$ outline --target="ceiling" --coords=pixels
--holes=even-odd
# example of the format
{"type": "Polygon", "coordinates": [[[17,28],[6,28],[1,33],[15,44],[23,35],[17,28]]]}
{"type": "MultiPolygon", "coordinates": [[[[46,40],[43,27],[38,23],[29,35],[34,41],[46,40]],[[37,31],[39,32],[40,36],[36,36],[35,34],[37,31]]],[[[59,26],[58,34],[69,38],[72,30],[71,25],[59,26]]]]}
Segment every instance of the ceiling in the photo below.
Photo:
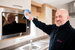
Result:
{"type": "Polygon", "coordinates": [[[47,3],[56,7],[57,8],[61,7],[61,6],[73,1],[75,0],[31,0],[39,3],[41,4],[46,3],[47,3]]]}

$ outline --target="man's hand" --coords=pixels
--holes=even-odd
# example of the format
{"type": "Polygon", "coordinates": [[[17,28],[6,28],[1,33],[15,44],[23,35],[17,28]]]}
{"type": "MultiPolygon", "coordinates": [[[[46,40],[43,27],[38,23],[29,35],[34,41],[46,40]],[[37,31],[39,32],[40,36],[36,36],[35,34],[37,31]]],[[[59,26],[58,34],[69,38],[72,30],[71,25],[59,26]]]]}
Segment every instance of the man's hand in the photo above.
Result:
{"type": "Polygon", "coordinates": [[[31,15],[31,11],[29,9],[25,9],[24,12],[24,17],[25,15],[26,19],[33,20],[34,17],[31,15]]]}
{"type": "Polygon", "coordinates": [[[25,15],[28,16],[29,20],[33,20],[34,19],[32,15],[30,14],[28,13],[30,12],[26,12],[25,15]]]}

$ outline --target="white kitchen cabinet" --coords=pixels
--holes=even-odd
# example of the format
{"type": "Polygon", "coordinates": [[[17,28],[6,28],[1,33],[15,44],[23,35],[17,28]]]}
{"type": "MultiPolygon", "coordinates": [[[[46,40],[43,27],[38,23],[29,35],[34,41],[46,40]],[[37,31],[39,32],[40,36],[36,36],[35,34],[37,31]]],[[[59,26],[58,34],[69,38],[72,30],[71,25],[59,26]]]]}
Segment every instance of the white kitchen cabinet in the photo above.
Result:
{"type": "Polygon", "coordinates": [[[45,12],[46,10],[45,15],[46,15],[45,18],[45,23],[49,25],[50,24],[52,24],[52,8],[46,6],[46,8],[45,12]]]}
{"type": "Polygon", "coordinates": [[[11,8],[24,9],[31,9],[31,0],[0,0],[0,6],[11,7],[11,8]]]}

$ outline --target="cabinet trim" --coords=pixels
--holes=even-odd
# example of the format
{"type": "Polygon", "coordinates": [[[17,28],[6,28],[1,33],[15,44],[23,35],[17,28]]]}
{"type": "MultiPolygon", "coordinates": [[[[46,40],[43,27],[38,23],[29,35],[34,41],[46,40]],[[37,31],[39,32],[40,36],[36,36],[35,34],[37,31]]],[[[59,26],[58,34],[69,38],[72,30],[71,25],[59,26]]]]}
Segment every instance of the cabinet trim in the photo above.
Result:
{"type": "Polygon", "coordinates": [[[53,10],[57,10],[56,7],[53,6],[49,4],[46,3],[42,5],[47,6],[53,9],[53,10]]]}
{"type": "Polygon", "coordinates": [[[31,5],[33,5],[37,7],[42,7],[42,4],[36,3],[38,2],[31,1],[31,5]]]}
{"type": "Polygon", "coordinates": [[[25,10],[14,8],[4,6],[0,6],[0,8],[6,8],[14,10],[23,11],[25,10]]]}

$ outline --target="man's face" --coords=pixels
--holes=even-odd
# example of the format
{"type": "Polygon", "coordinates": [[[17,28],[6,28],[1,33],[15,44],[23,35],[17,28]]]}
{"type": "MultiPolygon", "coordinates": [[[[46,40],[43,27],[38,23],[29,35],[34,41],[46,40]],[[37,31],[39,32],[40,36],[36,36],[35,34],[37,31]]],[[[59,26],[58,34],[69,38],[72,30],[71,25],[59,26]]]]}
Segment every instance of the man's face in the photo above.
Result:
{"type": "Polygon", "coordinates": [[[15,20],[15,15],[11,13],[9,14],[8,15],[8,23],[13,23],[15,20]]]}
{"type": "Polygon", "coordinates": [[[65,11],[57,11],[55,17],[55,22],[56,26],[60,26],[64,24],[68,21],[68,16],[65,12],[64,14],[65,11]]]}

